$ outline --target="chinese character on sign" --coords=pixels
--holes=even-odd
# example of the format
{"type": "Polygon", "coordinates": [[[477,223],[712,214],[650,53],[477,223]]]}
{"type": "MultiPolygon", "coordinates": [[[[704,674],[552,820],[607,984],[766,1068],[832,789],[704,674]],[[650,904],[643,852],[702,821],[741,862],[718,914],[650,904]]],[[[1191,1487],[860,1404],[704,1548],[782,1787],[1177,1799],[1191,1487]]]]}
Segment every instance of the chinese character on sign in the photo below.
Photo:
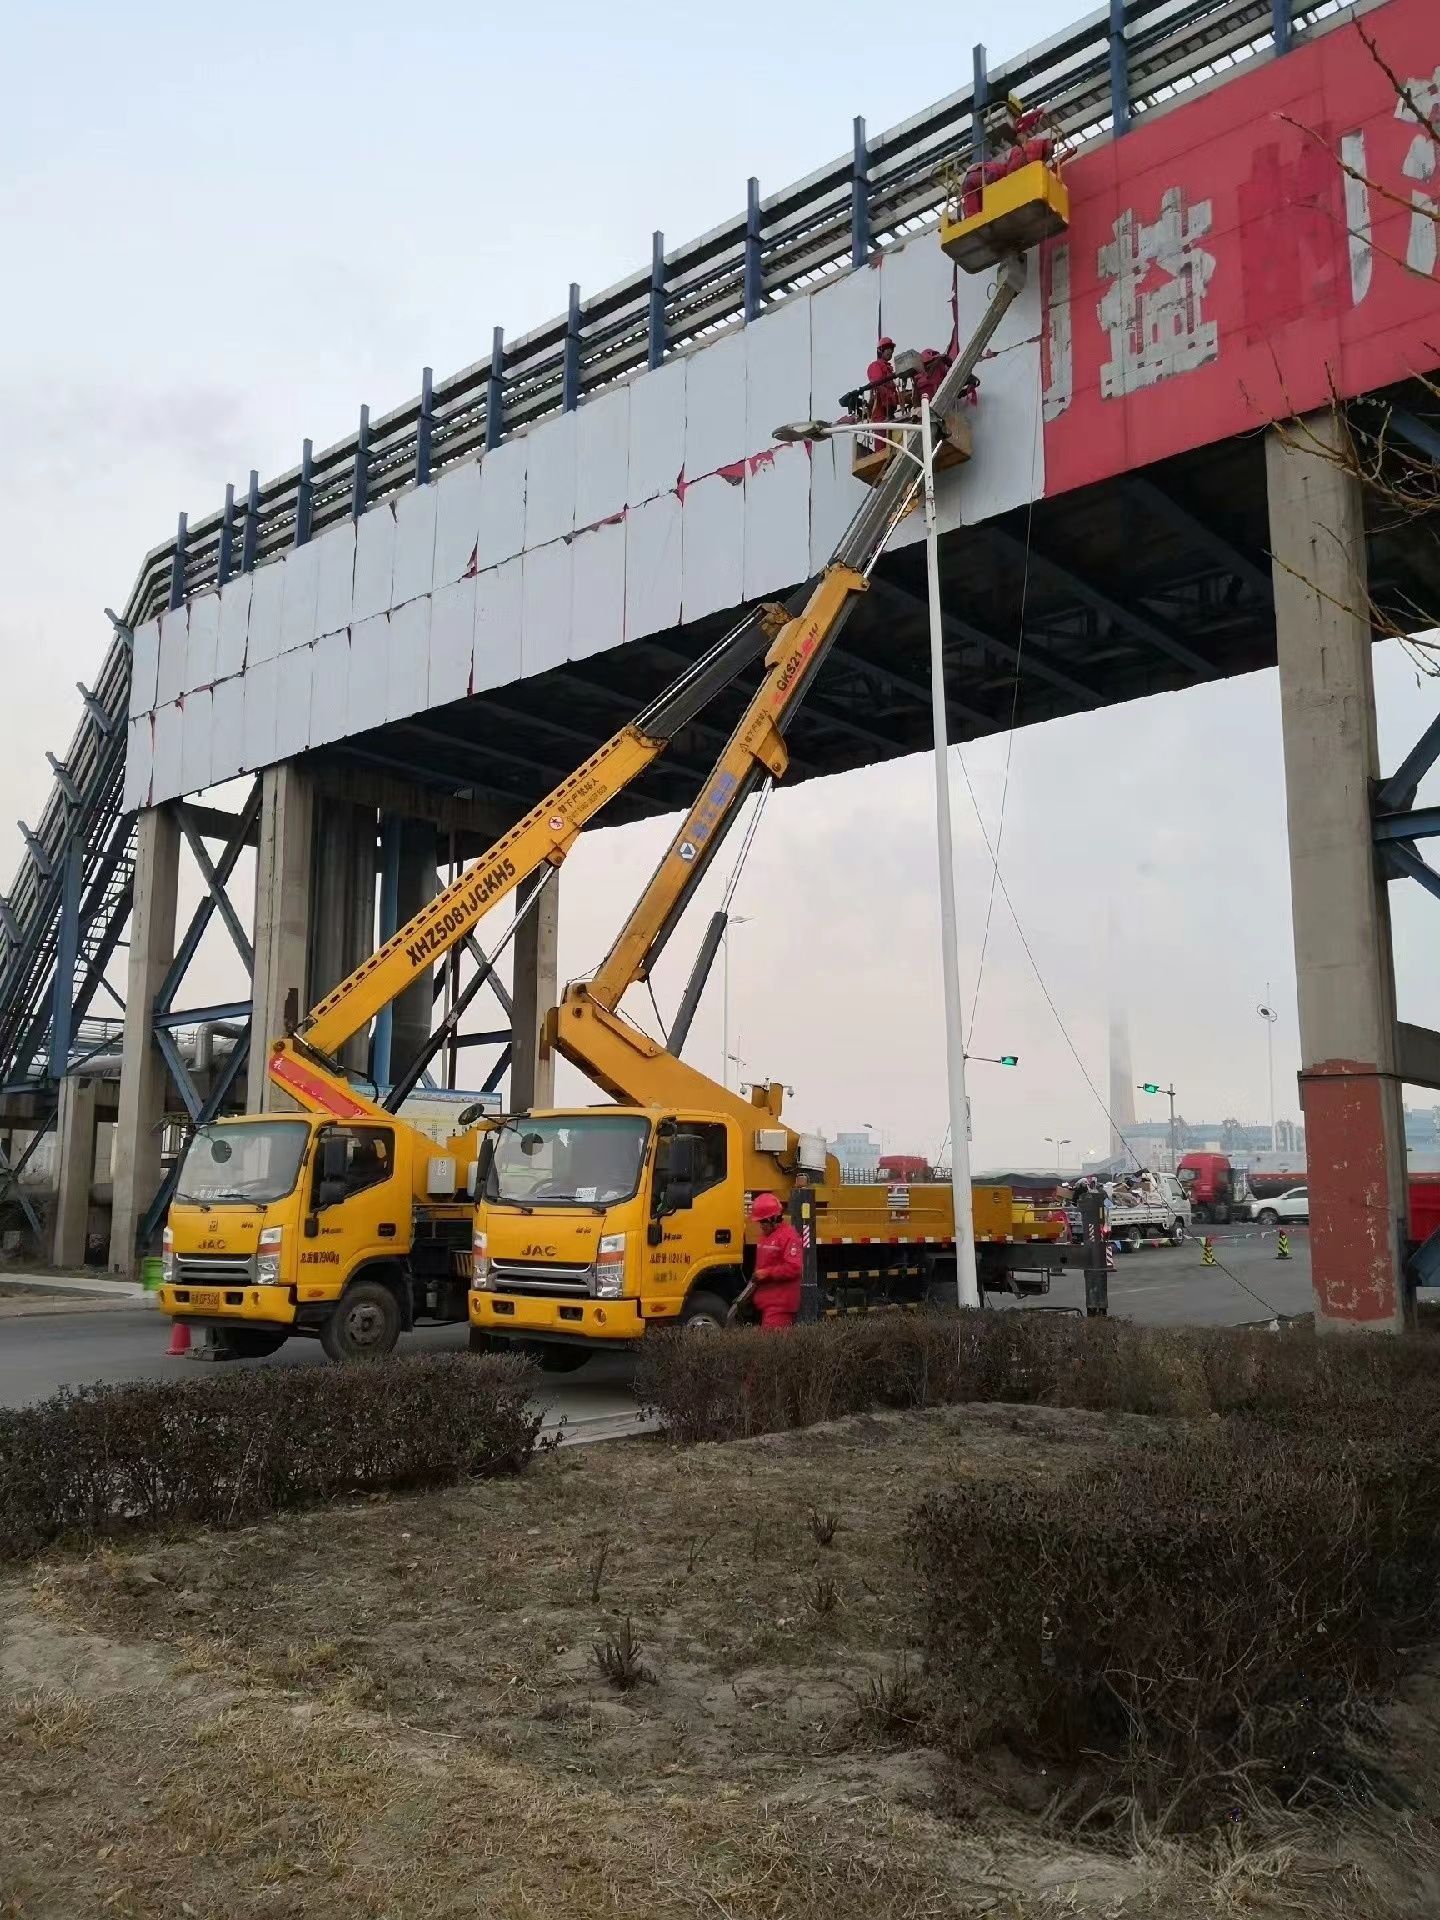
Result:
{"type": "Polygon", "coordinates": [[[1110,336],[1111,357],[1101,368],[1101,393],[1106,398],[1120,397],[1166,378],[1193,370],[1218,356],[1218,325],[1203,319],[1203,302],[1215,268],[1215,257],[1197,243],[1211,228],[1212,206],[1208,200],[1184,209],[1180,189],[1171,187],[1162,197],[1159,218],[1151,225],[1137,223],[1132,209],[1127,209],[1113,225],[1114,240],[1098,249],[1099,274],[1111,283],[1098,305],[1099,320],[1110,336]]]}
{"type": "MultiPolygon", "coordinates": [[[[1403,171],[1408,180],[1429,184],[1440,170],[1440,65],[1430,78],[1420,77],[1406,81],[1395,111],[1395,118],[1418,126],[1404,162],[1403,171]]],[[[1428,276],[1435,274],[1437,259],[1437,240],[1440,236],[1440,199],[1420,185],[1411,191],[1412,212],[1406,259],[1411,271],[1428,276]]]]}

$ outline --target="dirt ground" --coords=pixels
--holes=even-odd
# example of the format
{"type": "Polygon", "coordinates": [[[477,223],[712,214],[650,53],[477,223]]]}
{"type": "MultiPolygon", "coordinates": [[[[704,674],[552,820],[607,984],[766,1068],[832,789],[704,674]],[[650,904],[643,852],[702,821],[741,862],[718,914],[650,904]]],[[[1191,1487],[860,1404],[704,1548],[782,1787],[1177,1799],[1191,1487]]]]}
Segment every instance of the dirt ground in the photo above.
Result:
{"type": "Polygon", "coordinates": [[[1114,1442],[1121,1424],[1096,1415],[985,1407],[859,1419],[811,1432],[681,1452],[651,1440],[566,1450],[540,1461],[523,1478],[435,1495],[356,1502],[229,1534],[204,1534],[49,1562],[0,1587],[0,1914],[19,1920],[106,1916],[344,1916],[687,1920],[929,1920],[941,1916],[1434,1915],[1440,1886],[1430,1873],[1440,1747],[1424,1675],[1394,1721],[1411,1776],[1429,1782],[1410,1812],[1321,1825],[1242,1822],[1214,1844],[1184,1847],[1144,1834],[1126,1851],[1087,1851],[1045,1827],[1043,1783],[1034,1783],[1034,1815],[1001,1809],[956,1819],[942,1757],[903,1744],[918,1624],[905,1572],[907,1512],[924,1488],[969,1474],[1052,1476],[1114,1442]],[[622,1636],[628,1619],[643,1674],[624,1692],[601,1676],[594,1649],[622,1636]]]}

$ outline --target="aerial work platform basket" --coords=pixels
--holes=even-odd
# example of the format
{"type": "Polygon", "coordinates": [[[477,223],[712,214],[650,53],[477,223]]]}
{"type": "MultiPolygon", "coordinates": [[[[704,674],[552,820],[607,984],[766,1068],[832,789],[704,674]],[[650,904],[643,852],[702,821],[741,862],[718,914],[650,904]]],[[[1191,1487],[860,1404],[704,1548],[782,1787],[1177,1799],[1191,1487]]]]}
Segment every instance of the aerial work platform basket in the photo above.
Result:
{"type": "MultiPolygon", "coordinates": [[[[893,419],[875,425],[872,432],[855,434],[852,445],[852,476],[870,486],[878,484],[896,453],[896,445],[904,446],[908,433],[914,433],[915,420],[893,419]]],[[[937,472],[965,463],[972,457],[973,435],[968,411],[957,408],[934,421],[935,436],[934,467],[937,472]]]]}
{"type": "Polygon", "coordinates": [[[1056,169],[1044,161],[1035,160],[974,190],[980,202],[977,210],[965,213],[970,195],[948,203],[941,217],[940,238],[941,249],[967,273],[982,272],[1008,254],[1022,252],[1067,229],[1069,222],[1069,192],[1056,169]]]}
{"type": "Polygon", "coordinates": [[[1026,110],[1018,97],[1010,94],[1004,102],[998,119],[992,119],[985,135],[994,157],[981,158],[955,183],[942,213],[939,236],[942,250],[966,272],[981,273],[1008,254],[1022,253],[1068,228],[1070,196],[1061,176],[1061,142],[1044,109],[1026,110]]]}

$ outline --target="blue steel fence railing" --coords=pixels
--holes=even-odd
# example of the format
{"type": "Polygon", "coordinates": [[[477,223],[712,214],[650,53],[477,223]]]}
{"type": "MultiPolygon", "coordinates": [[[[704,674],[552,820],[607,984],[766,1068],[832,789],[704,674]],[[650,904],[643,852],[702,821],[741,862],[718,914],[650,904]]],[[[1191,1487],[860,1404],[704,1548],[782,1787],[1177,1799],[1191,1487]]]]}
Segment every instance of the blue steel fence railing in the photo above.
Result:
{"type": "Polygon", "coordinates": [[[64,1071],[71,1030],[95,993],[128,911],[130,825],[119,813],[129,681],[129,632],[137,623],[307,541],[323,530],[621,379],[688,348],[864,261],[936,220],[946,170],[965,166],[976,149],[976,118],[1011,91],[1048,110],[1074,147],[1111,130],[1119,134],[1164,103],[1264,52],[1285,51],[1320,21],[1356,10],[1330,0],[1110,0],[1075,26],[990,71],[976,48],[972,83],[874,139],[857,119],[851,151],[767,198],[752,180],[744,214],[669,252],[657,233],[649,266],[586,300],[572,285],[567,312],[511,342],[496,328],[490,356],[437,383],[426,369],[420,395],[372,422],[363,408],[355,433],[317,454],[307,440],[300,465],[262,485],[253,471],[241,495],[227,487],[224,507],[191,524],[182,515],[174,539],[147,554],[74,740],[8,896],[0,900],[0,1086],[64,1071]]]}

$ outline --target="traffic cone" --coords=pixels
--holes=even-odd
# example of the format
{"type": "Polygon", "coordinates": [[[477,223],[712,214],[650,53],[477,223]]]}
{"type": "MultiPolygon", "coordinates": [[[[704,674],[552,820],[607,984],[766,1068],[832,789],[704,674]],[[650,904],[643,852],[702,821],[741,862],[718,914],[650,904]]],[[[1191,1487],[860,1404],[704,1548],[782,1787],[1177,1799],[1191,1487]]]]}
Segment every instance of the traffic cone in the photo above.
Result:
{"type": "Polygon", "coordinates": [[[1282,1229],[1277,1236],[1277,1258],[1283,1260],[1291,1259],[1291,1255],[1287,1233],[1282,1229]]]}
{"type": "Polygon", "coordinates": [[[186,1356],[191,1350],[192,1338],[189,1324],[176,1318],[172,1323],[170,1341],[166,1357],[186,1356]]]}
{"type": "Polygon", "coordinates": [[[1216,1257],[1212,1241],[1209,1236],[1203,1236],[1202,1241],[1202,1265],[1212,1267],[1217,1264],[1216,1257]]]}

